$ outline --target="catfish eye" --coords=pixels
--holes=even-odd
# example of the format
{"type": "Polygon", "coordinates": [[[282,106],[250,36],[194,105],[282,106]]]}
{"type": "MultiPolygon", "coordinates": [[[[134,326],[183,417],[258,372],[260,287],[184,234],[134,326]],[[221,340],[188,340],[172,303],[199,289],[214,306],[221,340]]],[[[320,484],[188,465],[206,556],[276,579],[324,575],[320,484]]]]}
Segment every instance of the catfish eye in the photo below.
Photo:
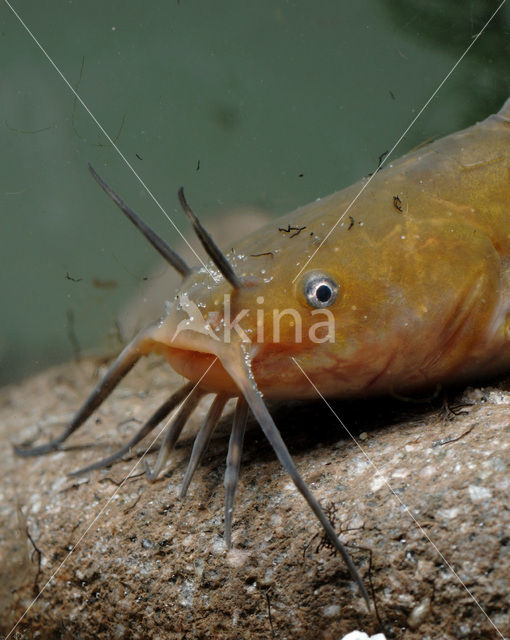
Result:
{"type": "Polygon", "coordinates": [[[338,296],[339,288],[338,284],[331,277],[320,271],[313,271],[305,276],[303,284],[303,291],[309,305],[316,308],[325,308],[331,306],[336,300],[338,296]]]}

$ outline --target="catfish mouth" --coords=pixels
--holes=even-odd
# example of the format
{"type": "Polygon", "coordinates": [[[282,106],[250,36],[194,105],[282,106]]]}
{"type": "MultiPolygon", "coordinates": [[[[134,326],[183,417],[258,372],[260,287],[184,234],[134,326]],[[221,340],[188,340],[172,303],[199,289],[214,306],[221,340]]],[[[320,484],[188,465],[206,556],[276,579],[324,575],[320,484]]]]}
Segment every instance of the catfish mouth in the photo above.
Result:
{"type": "Polygon", "coordinates": [[[175,308],[169,314],[152,333],[155,341],[154,350],[160,353],[166,358],[173,370],[187,379],[195,383],[208,392],[227,394],[231,396],[239,396],[240,392],[238,387],[223,365],[223,360],[227,354],[237,350],[232,342],[223,342],[203,318],[196,306],[194,311],[187,310],[188,318],[181,308],[175,308]]]}
{"type": "Polygon", "coordinates": [[[165,356],[173,370],[185,378],[195,383],[200,382],[200,387],[209,392],[216,393],[224,393],[232,396],[236,396],[240,394],[239,389],[218,358],[218,356],[214,354],[180,348],[174,348],[170,347],[165,352],[165,356]]]}

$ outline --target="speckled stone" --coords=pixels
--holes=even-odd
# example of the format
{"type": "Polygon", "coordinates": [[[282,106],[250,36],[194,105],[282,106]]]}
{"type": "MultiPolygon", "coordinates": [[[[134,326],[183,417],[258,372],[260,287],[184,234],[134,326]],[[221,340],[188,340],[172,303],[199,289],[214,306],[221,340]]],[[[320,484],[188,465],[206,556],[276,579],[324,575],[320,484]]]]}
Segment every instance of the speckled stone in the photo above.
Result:
{"type": "Polygon", "coordinates": [[[431,406],[383,400],[333,404],[353,434],[364,433],[360,448],[345,435],[327,408],[319,402],[271,409],[301,473],[332,518],[376,601],[378,618],[368,613],[342,562],[321,541],[321,528],[278,464],[256,424],[248,430],[234,513],[234,549],[227,554],[223,540],[223,475],[230,423],[223,420],[184,501],[176,497],[192,444],[192,436],[207,408],[201,407],[189,425],[162,479],[150,485],[142,475],[138,455],[145,447],[112,468],[74,479],[65,474],[111,452],[128,438],[182,380],[153,357],[137,367],[91,420],[68,441],[69,450],[34,459],[15,459],[8,441],[43,440],[58,433],[97,381],[101,368],[92,360],[56,368],[0,392],[0,414],[2,479],[0,509],[0,632],[6,634],[26,610],[13,638],[189,638],[234,639],[301,638],[337,640],[354,629],[408,640],[493,638],[510,635],[510,421],[508,384],[466,390],[463,398],[474,403],[465,414],[447,422],[431,406]],[[41,554],[38,571],[38,555],[27,536],[27,530],[41,554]],[[37,601],[32,599],[47,584],[37,601]]]}

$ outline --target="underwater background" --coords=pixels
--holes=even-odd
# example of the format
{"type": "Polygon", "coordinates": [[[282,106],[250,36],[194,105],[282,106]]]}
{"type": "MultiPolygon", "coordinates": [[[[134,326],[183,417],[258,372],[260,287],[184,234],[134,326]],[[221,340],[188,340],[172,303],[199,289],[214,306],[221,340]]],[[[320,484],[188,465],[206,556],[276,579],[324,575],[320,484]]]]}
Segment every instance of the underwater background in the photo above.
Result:
{"type": "MultiPolygon", "coordinates": [[[[92,180],[87,169],[88,161],[172,247],[182,244],[179,235],[128,166],[128,161],[178,229],[199,249],[175,194],[183,184],[190,204],[206,225],[240,205],[278,216],[354,182],[377,168],[378,158],[396,142],[500,4],[492,1],[410,0],[292,0],[138,1],[134,0],[73,2],[0,1],[1,116],[0,121],[0,259],[0,383],[7,383],[59,361],[75,359],[93,347],[98,352],[116,352],[128,336],[122,335],[117,318],[129,300],[158,276],[157,256],[92,180]],[[15,10],[123,155],[119,155],[9,7],[15,10]]],[[[395,158],[421,143],[465,127],[498,110],[510,93],[510,4],[503,6],[393,153],[395,158]]]]}

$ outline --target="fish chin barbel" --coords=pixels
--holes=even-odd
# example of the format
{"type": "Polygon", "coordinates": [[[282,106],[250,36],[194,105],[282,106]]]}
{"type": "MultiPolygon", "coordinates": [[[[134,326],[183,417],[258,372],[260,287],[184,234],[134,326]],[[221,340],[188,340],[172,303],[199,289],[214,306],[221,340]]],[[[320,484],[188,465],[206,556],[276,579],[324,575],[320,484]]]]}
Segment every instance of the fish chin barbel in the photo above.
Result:
{"type": "MultiPolygon", "coordinates": [[[[62,434],[46,444],[34,447],[14,446],[15,453],[22,457],[36,456],[58,450],[61,444],[71,436],[103,402],[142,356],[154,351],[169,356],[170,350],[185,351],[191,347],[206,359],[200,379],[188,383],[172,394],[153,414],[127,444],[111,455],[71,474],[77,475],[110,466],[150,433],[172,410],[181,405],[166,431],[154,469],[146,469],[148,480],[155,480],[163,468],[189,417],[205,394],[217,393],[205,420],[196,437],[181,489],[181,497],[185,496],[194,473],[206,449],[211,436],[220,419],[227,400],[232,397],[238,398],[229,442],[224,480],[225,492],[225,540],[227,548],[231,548],[233,505],[238,482],[244,435],[249,408],[254,415],[284,468],[316,516],[333,546],[338,550],[369,609],[371,608],[368,592],[351,558],[316,499],[299,473],[277,428],[265,404],[252,372],[250,354],[237,338],[227,343],[188,328],[179,335],[174,334],[178,325],[162,321],[143,330],[127,345],[111,365],[101,381],[86,400],[62,434]],[[215,392],[214,383],[207,385],[207,375],[218,363],[230,378],[227,388],[215,392]]],[[[168,263],[186,279],[194,272],[102,179],[90,164],[89,170],[98,184],[168,263]]],[[[204,228],[188,204],[182,188],[178,192],[180,202],[204,248],[216,267],[235,293],[254,284],[253,278],[244,279],[236,274],[230,263],[204,228]]]]}

